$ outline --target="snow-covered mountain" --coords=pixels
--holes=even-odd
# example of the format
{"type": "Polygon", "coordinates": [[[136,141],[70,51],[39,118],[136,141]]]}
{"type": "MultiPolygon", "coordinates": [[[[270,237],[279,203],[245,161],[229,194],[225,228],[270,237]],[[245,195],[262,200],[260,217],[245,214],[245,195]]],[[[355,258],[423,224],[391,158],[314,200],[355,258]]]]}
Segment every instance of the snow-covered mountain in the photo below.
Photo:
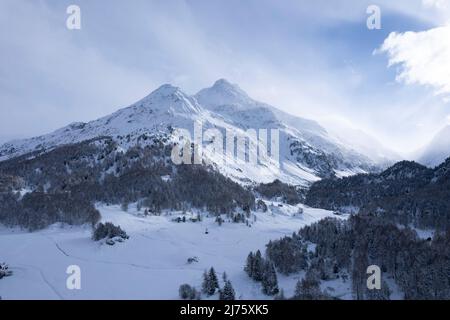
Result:
{"type": "Polygon", "coordinates": [[[438,132],[427,146],[419,152],[418,161],[422,164],[431,167],[437,166],[443,162],[450,156],[450,125],[445,127],[440,131],[438,132]]]}
{"type": "Polygon", "coordinates": [[[198,102],[207,109],[221,116],[227,121],[240,128],[280,128],[280,153],[286,168],[311,172],[317,177],[330,176],[334,174],[342,176],[375,170],[380,166],[384,165],[394,158],[392,154],[388,154],[384,157],[372,157],[350,146],[347,142],[336,135],[332,135],[324,128],[314,121],[294,116],[267,104],[256,101],[248,96],[245,92],[236,85],[230,83],[226,80],[220,78],[212,87],[204,89],[195,95],[198,102]]]}
{"type": "Polygon", "coordinates": [[[404,159],[401,155],[386,147],[374,137],[359,129],[354,128],[341,123],[337,120],[332,122],[321,123],[331,135],[336,137],[347,146],[367,156],[378,164],[382,165],[383,167],[387,167],[395,162],[400,161],[404,159]]]}
{"type": "Polygon", "coordinates": [[[379,163],[347,146],[338,138],[331,135],[316,122],[290,115],[267,104],[255,101],[236,85],[222,79],[215,82],[214,86],[202,90],[193,96],[184,93],[181,89],[168,84],[162,86],[144,98],[128,107],[119,110],[108,116],[86,123],[73,123],[52,133],[37,137],[9,142],[0,147],[0,161],[8,159],[31,152],[45,152],[65,144],[75,143],[102,136],[110,136],[125,150],[131,146],[138,144],[145,145],[151,136],[165,136],[167,141],[174,141],[178,127],[192,131],[195,122],[201,122],[204,130],[210,128],[216,128],[224,132],[229,131],[239,136],[245,135],[247,129],[279,129],[280,155],[280,162],[279,166],[270,159],[256,166],[245,161],[228,161],[224,164],[218,165],[217,157],[206,150],[204,156],[212,162],[220,172],[236,181],[247,183],[265,183],[278,179],[294,185],[306,185],[321,178],[334,175],[341,176],[377,170],[379,163]]]}

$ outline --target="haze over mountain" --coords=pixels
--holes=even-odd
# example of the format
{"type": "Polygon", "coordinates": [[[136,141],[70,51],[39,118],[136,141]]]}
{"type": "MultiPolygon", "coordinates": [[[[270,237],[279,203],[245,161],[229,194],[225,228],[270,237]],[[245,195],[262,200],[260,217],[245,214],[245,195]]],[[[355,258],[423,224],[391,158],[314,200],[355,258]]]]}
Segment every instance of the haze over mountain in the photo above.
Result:
{"type": "Polygon", "coordinates": [[[441,130],[440,130],[428,144],[418,152],[417,161],[421,163],[426,166],[433,167],[437,166],[443,162],[450,156],[450,125],[448,125],[441,130]]]}
{"type": "MultiPolygon", "coordinates": [[[[219,79],[212,87],[204,89],[193,96],[184,93],[181,89],[168,84],[163,85],[139,101],[112,114],[87,123],[73,123],[52,133],[37,137],[9,142],[0,147],[0,161],[35,151],[45,152],[62,145],[75,143],[102,136],[110,136],[125,150],[137,144],[145,145],[148,137],[157,135],[166,137],[168,141],[175,141],[177,129],[186,129],[192,132],[194,122],[202,123],[203,129],[216,128],[223,132],[228,131],[237,136],[245,136],[248,129],[279,129],[280,166],[269,158],[256,167],[245,161],[226,161],[224,165],[218,165],[217,155],[211,154],[208,150],[204,150],[204,156],[210,160],[220,172],[234,180],[246,183],[257,182],[270,182],[276,179],[295,185],[305,185],[324,177],[345,176],[357,173],[376,171],[394,159],[393,155],[374,156],[362,148],[354,148],[340,138],[332,135],[316,122],[293,116],[267,104],[254,100],[235,84],[231,83],[224,79],[219,79]]],[[[256,146],[258,141],[254,141],[249,137],[249,147],[256,146]]]]}

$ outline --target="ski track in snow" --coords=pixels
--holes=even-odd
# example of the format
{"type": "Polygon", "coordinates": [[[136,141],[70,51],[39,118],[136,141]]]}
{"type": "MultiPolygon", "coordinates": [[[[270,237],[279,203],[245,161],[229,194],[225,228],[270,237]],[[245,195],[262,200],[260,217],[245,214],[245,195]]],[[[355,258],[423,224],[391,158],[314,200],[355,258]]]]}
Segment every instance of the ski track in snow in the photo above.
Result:
{"type": "Polygon", "coordinates": [[[47,287],[51,289],[56,296],[61,300],[64,300],[64,298],[56,289],[47,278],[42,270],[38,267],[33,265],[25,264],[19,264],[25,267],[31,268],[37,270],[42,280],[47,286],[47,287]]]}
{"type": "MultiPolygon", "coordinates": [[[[174,268],[157,268],[146,265],[142,265],[133,263],[118,262],[102,260],[94,259],[89,259],[77,256],[67,253],[67,251],[63,249],[62,249],[61,245],[56,242],[56,241],[49,237],[46,237],[49,239],[53,242],[58,251],[60,251],[64,256],[83,261],[91,263],[108,264],[122,265],[129,266],[136,268],[146,269],[151,270],[182,270],[183,268],[184,267],[174,268]]],[[[171,243],[174,244],[176,243],[171,243]]]]}

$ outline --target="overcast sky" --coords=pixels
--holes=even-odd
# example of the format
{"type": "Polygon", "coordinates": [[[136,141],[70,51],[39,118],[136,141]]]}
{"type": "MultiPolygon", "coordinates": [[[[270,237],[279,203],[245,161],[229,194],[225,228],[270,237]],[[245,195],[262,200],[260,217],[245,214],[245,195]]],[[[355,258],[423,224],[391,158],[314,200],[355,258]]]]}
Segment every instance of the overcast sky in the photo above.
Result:
{"type": "Polygon", "coordinates": [[[296,115],[315,119],[327,125],[347,125],[364,130],[395,151],[405,152],[420,148],[441,128],[450,122],[450,0],[382,0],[376,1],[354,0],[339,1],[273,0],[227,0],[109,1],[0,0],[0,141],[43,134],[75,121],[89,121],[131,104],[164,83],[172,83],[190,94],[210,85],[219,78],[225,78],[239,85],[253,97],[296,115]],[[81,9],[81,30],[67,30],[66,25],[66,7],[76,3],[81,9]],[[381,9],[381,30],[370,30],[366,27],[367,7],[376,3],[381,9]]]}

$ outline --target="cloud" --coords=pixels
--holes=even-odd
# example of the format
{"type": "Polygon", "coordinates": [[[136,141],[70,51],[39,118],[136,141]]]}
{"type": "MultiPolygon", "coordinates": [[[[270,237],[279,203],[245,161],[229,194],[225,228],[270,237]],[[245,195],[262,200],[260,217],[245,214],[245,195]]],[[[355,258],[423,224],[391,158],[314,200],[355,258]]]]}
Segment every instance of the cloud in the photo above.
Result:
{"type": "Polygon", "coordinates": [[[427,86],[432,88],[436,94],[448,97],[450,94],[450,25],[419,32],[391,33],[385,40],[381,47],[377,52],[386,53],[389,58],[389,67],[398,65],[397,81],[409,84],[415,84],[427,86]]]}
{"type": "Polygon", "coordinates": [[[445,9],[450,7],[450,1],[448,0],[422,0],[423,5],[426,7],[432,7],[440,9],[445,9]]]}
{"type": "Polygon", "coordinates": [[[66,7],[54,8],[43,2],[25,2],[7,0],[0,2],[0,48],[3,62],[0,67],[0,135],[6,139],[41,134],[73,121],[87,121],[104,115],[141,97],[152,86],[156,86],[147,75],[139,71],[116,63],[96,49],[79,43],[86,35],[86,30],[70,31],[65,26],[66,7]]]}
{"type": "Polygon", "coordinates": [[[366,27],[366,8],[373,0],[300,1],[296,0],[277,1],[263,0],[238,1],[135,0],[132,5],[119,0],[110,0],[106,6],[102,1],[77,0],[82,12],[82,30],[70,31],[66,29],[66,7],[73,2],[69,0],[55,1],[48,0],[30,1],[1,0],[0,5],[0,50],[3,62],[0,67],[0,140],[37,135],[48,132],[73,121],[88,121],[110,113],[144,96],[162,83],[173,83],[191,94],[223,77],[237,83],[254,98],[274,105],[296,115],[322,120],[346,118],[356,127],[377,135],[397,148],[411,148],[426,134],[446,119],[449,110],[438,108],[444,101],[427,90],[408,86],[385,84],[392,74],[384,67],[383,57],[370,57],[371,51],[380,44],[380,38],[394,19],[405,28],[432,28],[442,25],[447,11],[433,6],[425,8],[421,0],[378,0],[382,12],[383,30],[369,33],[366,27]],[[426,126],[419,131],[415,126],[419,119],[426,126]]]}

